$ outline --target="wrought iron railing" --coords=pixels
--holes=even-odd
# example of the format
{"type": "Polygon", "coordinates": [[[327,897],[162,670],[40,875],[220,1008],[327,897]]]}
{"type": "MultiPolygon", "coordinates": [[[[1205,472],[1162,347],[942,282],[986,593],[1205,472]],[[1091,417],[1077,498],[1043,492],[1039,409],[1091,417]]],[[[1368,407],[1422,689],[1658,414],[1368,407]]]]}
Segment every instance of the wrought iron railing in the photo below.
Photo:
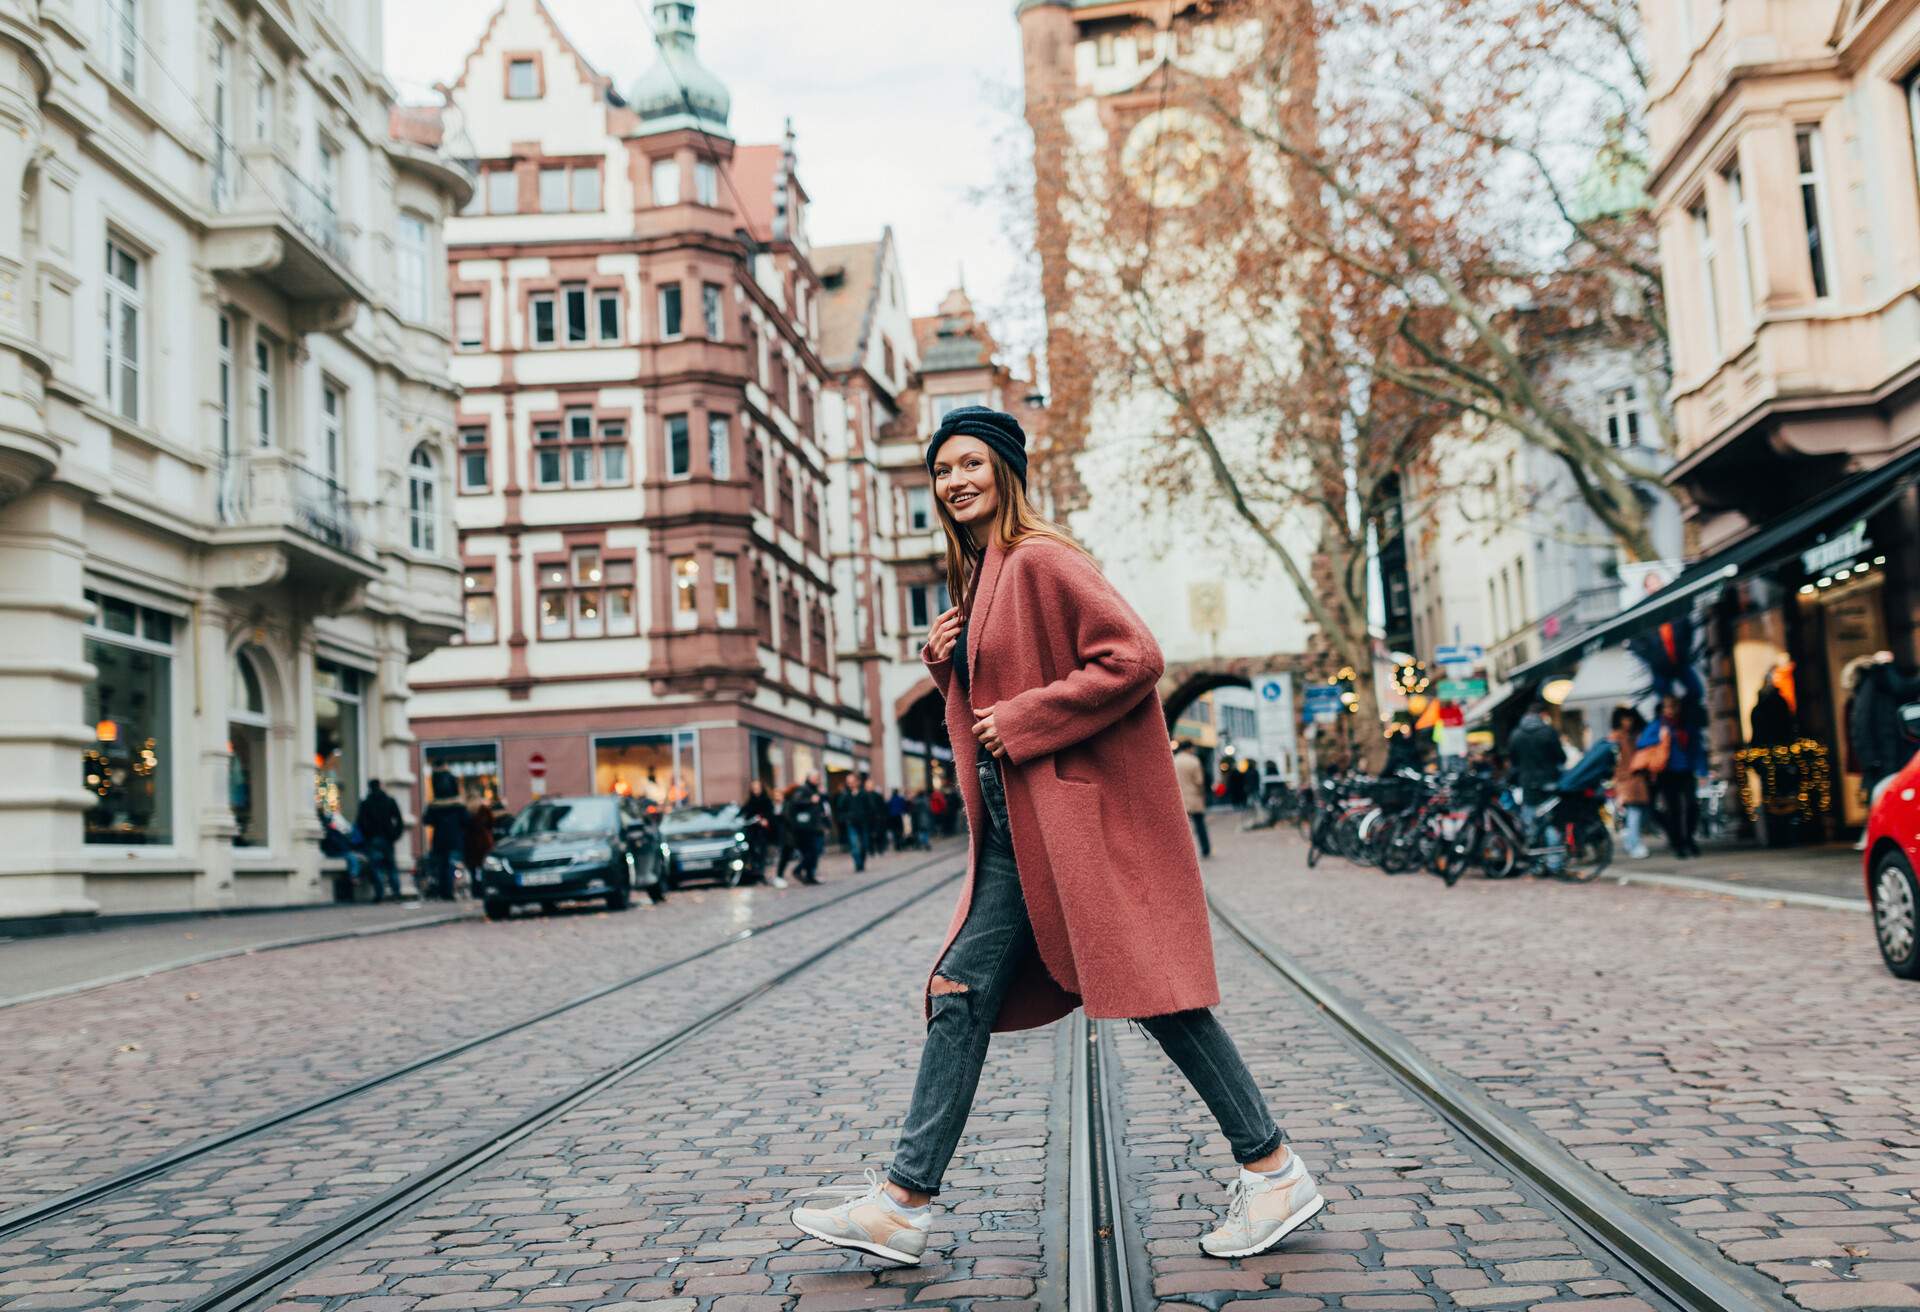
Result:
{"type": "Polygon", "coordinates": [[[291,168],[281,164],[283,199],[294,222],[312,241],[343,265],[350,264],[350,257],[340,218],[332,202],[291,168]]]}
{"type": "Polygon", "coordinates": [[[294,464],[289,467],[295,527],[312,537],[338,549],[351,551],[357,547],[360,536],[346,488],[336,480],[300,465],[294,464]]]}

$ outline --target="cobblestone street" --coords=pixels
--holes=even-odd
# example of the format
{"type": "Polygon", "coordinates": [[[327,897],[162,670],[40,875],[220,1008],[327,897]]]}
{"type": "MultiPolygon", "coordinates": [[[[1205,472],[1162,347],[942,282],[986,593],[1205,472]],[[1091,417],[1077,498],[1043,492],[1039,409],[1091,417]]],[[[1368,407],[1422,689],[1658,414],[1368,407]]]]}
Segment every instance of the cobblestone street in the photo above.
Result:
{"type": "Polygon", "coordinates": [[[1206,1110],[1144,1031],[1118,1022],[1061,1025],[998,1038],[921,1267],[897,1268],[800,1237],[785,1217],[805,1192],[884,1167],[910,1091],[922,1022],[916,993],[956,895],[961,848],[880,857],[863,876],[832,859],[819,888],[682,891],[657,908],[446,924],[226,958],[0,1010],[8,1053],[0,1198],[0,1309],[91,1308],[163,1312],[239,1307],[326,1312],[553,1307],[684,1312],[1085,1306],[1072,1282],[1091,1248],[1110,1253],[1134,1308],[1658,1308],[1715,1306],[1833,1308],[1920,1307],[1920,994],[1885,974],[1860,915],[1662,887],[1392,878],[1334,860],[1307,871],[1297,838],[1218,824],[1209,875],[1225,1021],[1330,1202],[1320,1218],[1272,1253],[1221,1263],[1195,1249],[1225,1202],[1234,1166],[1206,1110]],[[1118,1227],[1086,1228],[1077,1218],[1094,1181],[1073,1149],[1092,1117],[1105,1117],[1118,1227]],[[1432,1088],[1381,1061],[1380,1045],[1403,1042],[1436,1072],[1432,1088]]]}

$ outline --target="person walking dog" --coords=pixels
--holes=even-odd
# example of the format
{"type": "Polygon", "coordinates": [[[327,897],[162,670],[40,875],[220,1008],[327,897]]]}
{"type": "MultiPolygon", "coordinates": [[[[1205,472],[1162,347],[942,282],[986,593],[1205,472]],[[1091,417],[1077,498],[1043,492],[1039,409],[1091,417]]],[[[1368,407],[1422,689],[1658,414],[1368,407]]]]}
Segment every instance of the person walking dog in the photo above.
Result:
{"type": "Polygon", "coordinates": [[[1201,1095],[1240,1165],[1221,1223],[1199,1241],[1202,1252],[1225,1259],[1265,1252],[1320,1212],[1325,1202],[1301,1160],[1289,1150],[1237,1048],[1210,1010],[1219,1003],[1207,906],[1156,689],[1165,661],[1152,633],[1080,548],[1027,501],[1025,434],[1013,416],[971,405],[947,414],[925,452],[947,545],[947,579],[960,603],[937,618],[921,656],[941,694],[970,838],[969,877],[921,995],[928,1026],[910,1104],[886,1175],[868,1170],[866,1185],[836,1190],[844,1202],[795,1208],[791,1220],[806,1235],[903,1264],[919,1264],[927,1250],[933,1205],[970,1113],[991,1033],[1042,1026],[1084,1007],[1090,1018],[1139,1020],[1201,1095]]]}

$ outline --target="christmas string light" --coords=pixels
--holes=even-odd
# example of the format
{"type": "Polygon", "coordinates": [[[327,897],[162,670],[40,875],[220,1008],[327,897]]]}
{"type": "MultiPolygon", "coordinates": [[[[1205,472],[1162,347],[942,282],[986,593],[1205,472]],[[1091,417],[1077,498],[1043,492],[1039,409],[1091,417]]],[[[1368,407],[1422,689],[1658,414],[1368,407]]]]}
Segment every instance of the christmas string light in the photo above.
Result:
{"type": "Polygon", "coordinates": [[[1788,745],[1747,747],[1734,752],[1743,808],[1749,821],[1756,820],[1763,804],[1769,815],[1807,820],[1831,808],[1832,778],[1829,749],[1814,739],[1802,738],[1788,745]],[[1750,778],[1756,773],[1761,779],[1757,797],[1750,778]],[[1782,772],[1791,771],[1791,780],[1782,789],[1782,772]]]}

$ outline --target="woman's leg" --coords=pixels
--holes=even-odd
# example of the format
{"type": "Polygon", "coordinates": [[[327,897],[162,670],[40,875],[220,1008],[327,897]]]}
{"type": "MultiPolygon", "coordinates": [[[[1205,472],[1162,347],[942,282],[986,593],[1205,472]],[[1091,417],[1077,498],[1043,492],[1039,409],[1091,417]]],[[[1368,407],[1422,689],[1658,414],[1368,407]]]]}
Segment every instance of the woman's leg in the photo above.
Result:
{"type": "Polygon", "coordinates": [[[1201,1096],[1225,1134],[1236,1161],[1244,1166],[1270,1156],[1284,1144],[1284,1135],[1276,1125],[1257,1086],[1233,1042],[1209,1009],[1198,1009],[1143,1019],[1140,1024],[1155,1038],[1201,1096]]]}
{"type": "Polygon", "coordinates": [[[1035,947],[1008,832],[997,776],[982,772],[988,821],[967,919],[936,971],[927,1033],[912,1099],[888,1178],[895,1186],[916,1194],[936,1195],[970,1113],[994,1022],[1010,984],[1035,947]]]}

